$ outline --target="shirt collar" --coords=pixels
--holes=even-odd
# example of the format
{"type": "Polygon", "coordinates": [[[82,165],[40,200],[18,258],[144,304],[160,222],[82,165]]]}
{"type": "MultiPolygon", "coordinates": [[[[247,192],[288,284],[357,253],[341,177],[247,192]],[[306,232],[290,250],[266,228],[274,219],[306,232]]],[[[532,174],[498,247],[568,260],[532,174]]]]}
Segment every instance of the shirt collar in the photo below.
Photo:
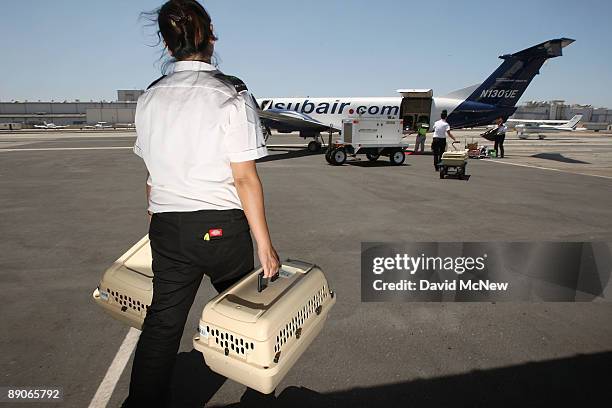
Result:
{"type": "Polygon", "coordinates": [[[205,62],[192,60],[184,60],[182,61],[178,61],[174,63],[174,72],[187,71],[212,71],[218,69],[210,64],[205,62]]]}

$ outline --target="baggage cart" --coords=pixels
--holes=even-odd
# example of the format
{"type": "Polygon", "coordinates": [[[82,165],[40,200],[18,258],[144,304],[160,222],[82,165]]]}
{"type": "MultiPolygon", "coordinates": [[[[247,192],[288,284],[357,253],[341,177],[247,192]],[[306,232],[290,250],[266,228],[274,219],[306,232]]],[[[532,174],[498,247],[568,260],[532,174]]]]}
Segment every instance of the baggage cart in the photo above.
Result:
{"type": "Polygon", "coordinates": [[[454,175],[461,179],[463,179],[466,175],[466,171],[468,156],[468,149],[456,149],[458,148],[454,145],[460,142],[457,141],[452,142],[453,151],[448,151],[443,153],[439,167],[439,171],[440,179],[444,179],[448,175],[454,175]]]}

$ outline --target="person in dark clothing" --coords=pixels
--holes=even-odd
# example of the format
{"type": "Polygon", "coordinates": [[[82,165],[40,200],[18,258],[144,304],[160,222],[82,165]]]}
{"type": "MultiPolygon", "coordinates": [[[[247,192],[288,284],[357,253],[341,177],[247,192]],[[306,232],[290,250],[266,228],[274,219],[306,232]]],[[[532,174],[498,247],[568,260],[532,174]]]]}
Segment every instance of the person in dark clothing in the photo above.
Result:
{"type": "Polygon", "coordinates": [[[504,144],[507,128],[502,117],[501,117],[496,120],[497,125],[496,132],[494,146],[496,153],[496,157],[500,158],[504,158],[504,144]]]}
{"type": "Polygon", "coordinates": [[[447,116],[447,111],[442,111],[441,115],[441,119],[434,123],[433,132],[433,139],[431,147],[433,152],[433,156],[435,172],[439,170],[439,164],[441,160],[442,155],[446,149],[446,137],[449,136],[456,142],[456,138],[450,133],[450,126],[446,120],[447,116]]]}
{"type": "Polygon", "coordinates": [[[170,407],[172,402],[171,388],[173,369],[187,317],[203,277],[207,276],[217,292],[222,292],[250,272],[254,266],[254,253],[251,232],[257,244],[257,255],[267,279],[278,272],[280,262],[271,240],[265,214],[263,189],[257,173],[255,160],[265,156],[267,151],[255,103],[245,84],[236,78],[219,72],[211,60],[216,39],[210,17],[202,5],[195,0],[170,0],[154,13],[159,27],[159,34],[171,56],[175,59],[173,72],[154,82],[138,100],[136,111],[137,140],[133,152],[143,159],[148,171],[146,184],[153,277],[153,298],[145,318],[133,361],[129,391],[123,407],[170,407]]]}

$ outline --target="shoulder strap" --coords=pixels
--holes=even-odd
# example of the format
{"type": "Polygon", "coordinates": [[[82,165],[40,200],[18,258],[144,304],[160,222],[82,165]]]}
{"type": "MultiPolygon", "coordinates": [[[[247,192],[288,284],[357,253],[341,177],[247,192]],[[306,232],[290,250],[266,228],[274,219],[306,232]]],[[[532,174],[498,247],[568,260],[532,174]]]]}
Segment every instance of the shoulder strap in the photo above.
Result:
{"type": "Polygon", "coordinates": [[[247,91],[248,89],[245,83],[237,77],[229,75],[226,75],[222,73],[218,73],[214,75],[214,76],[223,82],[229,85],[235,89],[237,93],[240,93],[244,91],[247,91]]]}
{"type": "Polygon", "coordinates": [[[154,86],[156,84],[164,78],[166,77],[166,75],[162,75],[162,76],[154,81],[146,88],[147,90],[154,86]]]}

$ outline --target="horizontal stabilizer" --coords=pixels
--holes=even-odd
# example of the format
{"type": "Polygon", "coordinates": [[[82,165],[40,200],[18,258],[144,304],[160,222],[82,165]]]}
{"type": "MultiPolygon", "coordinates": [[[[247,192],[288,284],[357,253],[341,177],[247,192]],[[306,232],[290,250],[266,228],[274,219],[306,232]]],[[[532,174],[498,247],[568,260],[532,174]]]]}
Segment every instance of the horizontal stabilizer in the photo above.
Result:
{"type": "Polygon", "coordinates": [[[573,43],[575,40],[567,38],[561,38],[559,39],[553,39],[512,54],[500,56],[501,59],[517,58],[520,59],[528,59],[536,57],[553,58],[562,56],[562,49],[573,43]]]}

